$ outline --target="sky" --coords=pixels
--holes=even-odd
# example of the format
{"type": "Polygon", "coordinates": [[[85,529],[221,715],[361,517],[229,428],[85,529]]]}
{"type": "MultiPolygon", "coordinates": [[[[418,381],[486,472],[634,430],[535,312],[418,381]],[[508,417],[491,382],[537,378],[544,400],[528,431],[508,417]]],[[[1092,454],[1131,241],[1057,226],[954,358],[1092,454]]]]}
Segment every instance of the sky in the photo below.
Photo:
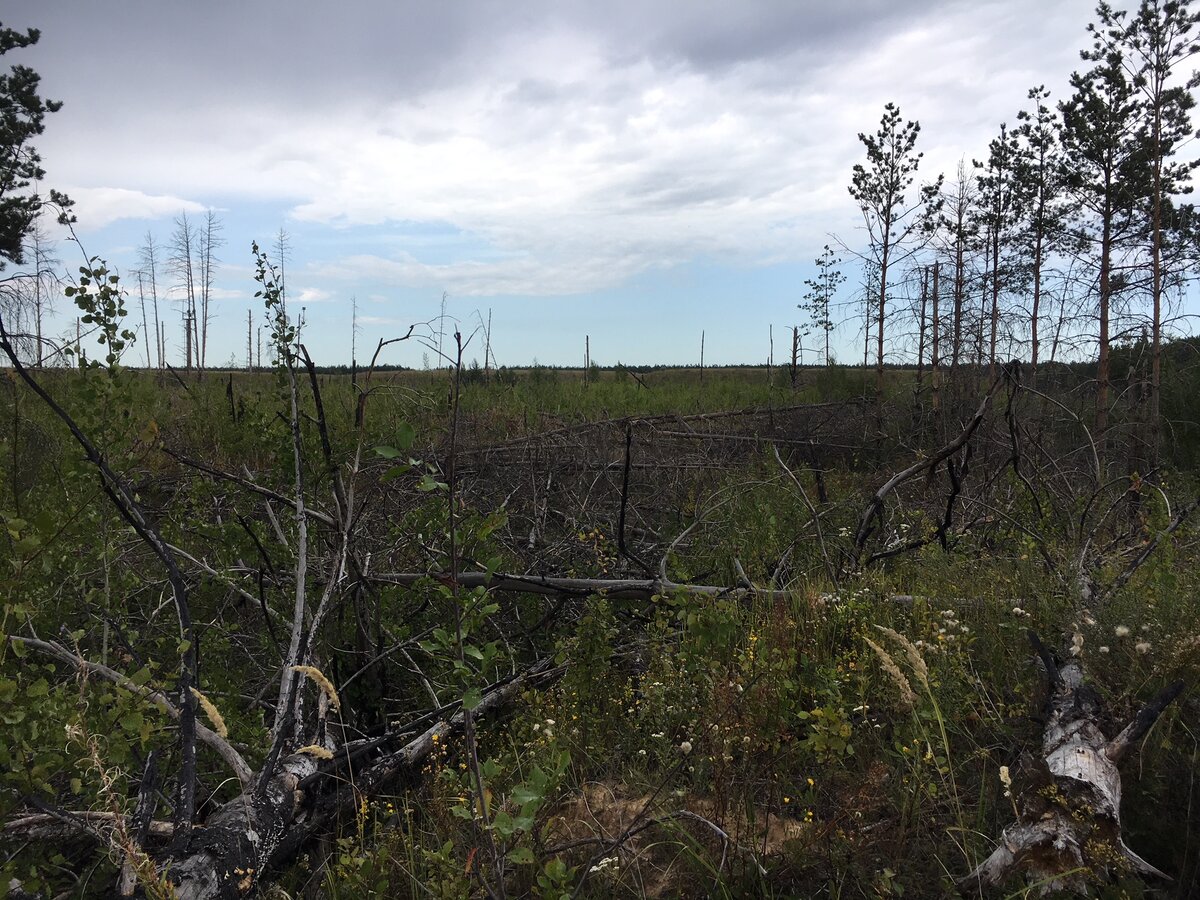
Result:
{"type": "MultiPolygon", "coordinates": [[[[845,249],[844,315],[850,316],[857,282],[852,257],[865,248],[861,217],[847,191],[852,166],[863,158],[858,132],[874,132],[887,101],[921,123],[922,181],[983,155],[1002,122],[1014,123],[1030,88],[1043,83],[1061,99],[1086,41],[1093,4],[1076,0],[688,0],[564,0],[416,2],[409,0],[205,0],[3,0],[0,23],[41,29],[41,42],[2,60],[31,66],[42,75],[43,96],[64,102],[38,141],[50,185],[74,198],[79,246],[61,241],[56,254],[71,272],[87,256],[101,256],[122,273],[139,328],[135,271],[146,234],[168,245],[176,216],[215,210],[223,226],[208,365],[245,361],[248,309],[256,328],[266,320],[255,294],[251,240],[271,248],[281,228],[290,237],[285,266],[289,308],[304,307],[304,343],[318,363],[349,363],[354,305],[360,362],[381,338],[434,331],[444,295],[446,312],[472,340],[465,356],[483,358],[479,323],[492,316],[491,344],[498,364],[581,365],[586,337],[599,364],[677,364],[698,362],[702,331],[707,364],[763,363],[772,331],[779,361],[816,258],[826,243],[845,249]]],[[[428,347],[413,340],[387,349],[380,361],[415,366],[435,362],[428,347]]],[[[852,361],[861,325],[850,321],[835,336],[834,355],[852,361]]],[[[182,321],[177,303],[168,317],[168,357],[182,359],[182,321]]],[[[59,331],[75,327],[69,301],[61,300],[59,331]]]]}

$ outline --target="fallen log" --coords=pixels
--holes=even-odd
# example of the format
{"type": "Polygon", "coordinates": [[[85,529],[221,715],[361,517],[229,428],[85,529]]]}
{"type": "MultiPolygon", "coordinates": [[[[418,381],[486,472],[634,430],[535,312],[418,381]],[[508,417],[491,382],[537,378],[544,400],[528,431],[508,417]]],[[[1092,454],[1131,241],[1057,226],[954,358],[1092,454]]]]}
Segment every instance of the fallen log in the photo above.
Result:
{"type": "MultiPolygon", "coordinates": [[[[666,578],[622,579],[600,579],[476,572],[460,572],[454,577],[459,586],[468,589],[480,587],[503,593],[524,593],[558,597],[565,596],[585,597],[599,595],[614,599],[647,601],[656,596],[680,593],[699,596],[745,599],[752,596],[773,600],[783,600],[793,596],[791,591],[676,583],[666,578]]],[[[373,582],[409,586],[428,579],[447,580],[449,574],[412,573],[383,573],[364,576],[373,582]]]]}
{"type": "MultiPolygon", "coordinates": [[[[177,900],[232,900],[248,896],[255,889],[268,883],[309,841],[328,830],[339,817],[352,813],[365,797],[372,797],[406,775],[417,772],[434,747],[463,731],[462,709],[437,717],[418,733],[409,732],[354,742],[333,750],[329,761],[310,753],[296,752],[278,761],[273,769],[191,829],[184,843],[151,855],[161,874],[172,883],[177,900]]],[[[104,839],[96,827],[113,825],[115,814],[86,812],[54,815],[27,813],[0,825],[0,840],[62,839],[73,831],[104,839]]],[[[542,684],[560,672],[545,661],[485,692],[474,714],[477,719],[505,708],[533,684],[542,684]]],[[[176,831],[170,822],[151,822],[148,834],[159,841],[171,838],[176,831]]],[[[25,896],[19,884],[10,885],[9,897],[25,896]]]]}
{"type": "Polygon", "coordinates": [[[1026,754],[1011,791],[1017,806],[1018,820],[1004,830],[998,845],[985,861],[958,882],[959,889],[973,894],[997,886],[1019,873],[1044,896],[1057,890],[1086,894],[1092,885],[1132,872],[1145,877],[1168,879],[1166,875],[1139,857],[1123,841],[1120,818],[1121,782],[1118,766],[1166,708],[1183,691],[1183,681],[1170,685],[1110,741],[1097,724],[1103,710],[1100,696],[1086,683],[1082,663],[1075,657],[1060,668],[1040,640],[1031,632],[1029,637],[1045,667],[1050,686],[1040,759],[1026,754]]]}
{"type": "MultiPolygon", "coordinates": [[[[175,885],[177,900],[228,900],[243,897],[293,859],[296,853],[310,840],[324,831],[339,817],[353,811],[365,797],[374,796],[402,775],[416,771],[435,745],[462,731],[464,719],[462,711],[437,721],[396,749],[378,745],[364,758],[354,758],[354,783],[335,776],[341,757],[347,755],[350,746],[338,750],[328,764],[301,752],[282,760],[263,790],[248,790],[220,808],[193,834],[187,855],[173,858],[164,869],[175,885]]],[[[520,696],[533,682],[540,682],[554,672],[545,662],[485,693],[474,713],[476,719],[499,710],[520,696]]]]}

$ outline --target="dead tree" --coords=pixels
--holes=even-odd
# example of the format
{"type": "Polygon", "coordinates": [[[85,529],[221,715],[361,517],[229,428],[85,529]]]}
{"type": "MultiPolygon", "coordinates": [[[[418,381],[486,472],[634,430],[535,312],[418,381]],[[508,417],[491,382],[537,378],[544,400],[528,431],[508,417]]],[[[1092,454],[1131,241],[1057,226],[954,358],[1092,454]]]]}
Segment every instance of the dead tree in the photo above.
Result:
{"type": "Polygon", "coordinates": [[[1081,658],[1075,657],[1061,667],[1033,632],[1029,636],[1042,662],[1050,688],[1040,757],[1026,756],[1012,790],[1018,813],[1017,821],[1005,829],[993,854],[959,882],[960,888],[976,890],[998,886],[1020,874],[1043,895],[1059,891],[1087,893],[1091,885],[1131,871],[1146,877],[1167,878],[1126,846],[1122,838],[1120,817],[1121,785],[1119,766],[1183,689],[1183,682],[1173,683],[1148,704],[1114,738],[1107,738],[1099,725],[1103,710],[1099,695],[1087,684],[1081,658]]]}

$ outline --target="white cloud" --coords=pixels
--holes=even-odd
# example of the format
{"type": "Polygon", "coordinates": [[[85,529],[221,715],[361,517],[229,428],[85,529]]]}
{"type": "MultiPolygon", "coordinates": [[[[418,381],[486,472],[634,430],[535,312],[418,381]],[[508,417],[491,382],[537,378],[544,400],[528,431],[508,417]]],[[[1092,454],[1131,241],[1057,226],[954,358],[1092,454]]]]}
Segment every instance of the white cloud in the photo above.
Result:
{"type": "MultiPolygon", "coordinates": [[[[470,14],[408,9],[426,22],[424,45],[405,31],[405,54],[364,51],[388,13],[367,3],[349,24],[332,21],[319,81],[308,71],[260,72],[263,90],[234,90],[235,76],[216,70],[187,82],[188,103],[164,103],[152,77],[147,103],[130,105],[118,128],[90,119],[89,128],[108,129],[91,154],[78,154],[78,136],[53,137],[70,118],[71,104],[56,116],[46,140],[47,167],[85,184],[101,178],[130,188],[77,188],[81,218],[98,225],[122,217],[159,217],[202,208],[170,194],[219,198],[225,207],[267,198],[290,203],[295,221],[336,227],[434,223],[464,237],[449,241],[417,235],[404,254],[357,253],[314,270],[349,295],[366,276],[394,284],[448,289],[457,296],[574,294],[613,287],[640,273],[700,259],[747,265],[813,258],[832,230],[853,244],[857,220],[845,187],[862,150],[854,135],[874,130],[885,101],[923,122],[924,176],[952,172],[959,157],[981,156],[1000,121],[1013,121],[1033,83],[1064,84],[1083,38],[1091,0],[904,3],[850,2],[833,9],[747,1],[748,7],[710,2],[694,17],[635,3],[602,17],[591,4],[555,3],[522,18],[504,6],[481,4],[470,14]],[[355,90],[335,91],[328,70],[355,90]]],[[[156,48],[146,63],[167,79],[166,57],[156,48]]],[[[308,287],[300,303],[330,300],[331,291],[308,287]]],[[[284,30],[308,27],[284,20],[284,30]]],[[[250,65],[232,54],[230,66],[250,65]]]]}
{"type": "Polygon", "coordinates": [[[170,195],[152,194],[129,188],[65,186],[64,191],[76,202],[73,211],[84,228],[99,228],[122,219],[144,219],[151,220],[176,216],[181,212],[198,213],[206,210],[202,204],[170,195]]]}
{"type": "Polygon", "coordinates": [[[219,287],[212,287],[209,292],[210,299],[217,300],[244,300],[250,298],[250,292],[244,290],[219,287]]]}
{"type": "Polygon", "coordinates": [[[313,287],[305,287],[299,291],[298,295],[288,303],[295,302],[303,305],[327,302],[334,299],[335,295],[331,291],[313,287]]]}

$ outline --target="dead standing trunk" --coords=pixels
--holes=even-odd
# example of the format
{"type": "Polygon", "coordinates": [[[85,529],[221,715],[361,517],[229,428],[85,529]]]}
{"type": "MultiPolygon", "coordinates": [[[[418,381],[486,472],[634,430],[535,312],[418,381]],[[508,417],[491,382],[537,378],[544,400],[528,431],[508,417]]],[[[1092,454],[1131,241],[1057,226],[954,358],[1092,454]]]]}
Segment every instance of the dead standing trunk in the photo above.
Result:
{"type": "Polygon", "coordinates": [[[940,324],[939,319],[939,295],[940,263],[935,262],[933,268],[931,301],[932,305],[931,328],[931,357],[930,361],[932,398],[931,403],[933,412],[936,418],[940,410],[941,367],[939,339],[940,324]]]}
{"type": "Polygon", "coordinates": [[[929,292],[929,269],[923,267],[922,274],[921,299],[920,303],[916,387],[915,393],[919,399],[923,384],[927,321],[927,316],[929,292]]]}

